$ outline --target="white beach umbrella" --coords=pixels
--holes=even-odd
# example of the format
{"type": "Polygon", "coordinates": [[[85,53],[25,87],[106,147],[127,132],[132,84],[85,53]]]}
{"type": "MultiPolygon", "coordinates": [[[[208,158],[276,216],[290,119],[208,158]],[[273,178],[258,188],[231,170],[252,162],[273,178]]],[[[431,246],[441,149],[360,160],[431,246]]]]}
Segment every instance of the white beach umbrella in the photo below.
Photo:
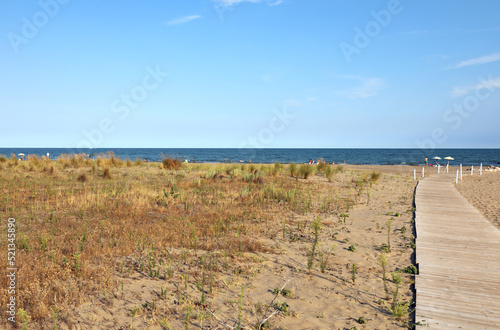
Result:
{"type": "Polygon", "coordinates": [[[454,160],[454,158],[450,156],[448,156],[443,159],[448,160],[448,166],[449,164],[449,160],[454,160]]]}
{"type": "Polygon", "coordinates": [[[434,161],[435,159],[437,164],[437,160],[440,160],[442,158],[440,157],[437,156],[433,157],[434,161]]]}

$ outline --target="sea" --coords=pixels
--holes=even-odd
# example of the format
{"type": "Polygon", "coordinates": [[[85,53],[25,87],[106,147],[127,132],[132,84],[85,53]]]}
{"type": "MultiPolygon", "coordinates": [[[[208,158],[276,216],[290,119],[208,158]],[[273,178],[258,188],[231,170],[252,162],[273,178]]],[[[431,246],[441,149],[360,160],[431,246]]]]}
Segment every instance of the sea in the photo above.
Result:
{"type": "Polygon", "coordinates": [[[111,151],[118,157],[125,160],[146,159],[150,161],[160,161],[166,157],[176,158],[195,163],[273,163],[277,162],[284,163],[306,163],[312,160],[322,159],[329,163],[342,164],[371,165],[402,165],[415,166],[425,164],[425,158],[428,158],[430,164],[449,164],[453,166],[461,164],[466,166],[483,164],[483,166],[500,165],[500,149],[435,149],[431,150],[419,149],[358,149],[338,148],[334,149],[318,148],[271,148],[259,149],[217,148],[99,148],[78,150],[63,148],[0,148],[0,154],[9,157],[13,154],[17,155],[22,154],[27,155],[48,156],[53,160],[64,154],[83,153],[91,158],[97,155],[111,151]],[[454,160],[445,160],[444,157],[450,157],[454,160]]]}

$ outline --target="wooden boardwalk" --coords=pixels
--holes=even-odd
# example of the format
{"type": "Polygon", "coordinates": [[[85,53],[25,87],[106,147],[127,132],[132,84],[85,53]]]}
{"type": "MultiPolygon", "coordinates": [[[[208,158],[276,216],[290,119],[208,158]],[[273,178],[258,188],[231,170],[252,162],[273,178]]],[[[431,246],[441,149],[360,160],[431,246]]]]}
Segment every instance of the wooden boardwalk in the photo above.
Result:
{"type": "Polygon", "coordinates": [[[416,322],[422,324],[417,329],[431,328],[442,329],[500,329],[500,231],[481,215],[454,187],[455,174],[437,174],[421,180],[417,186],[415,199],[416,205],[416,261],[419,266],[419,273],[416,277],[416,322]]]}

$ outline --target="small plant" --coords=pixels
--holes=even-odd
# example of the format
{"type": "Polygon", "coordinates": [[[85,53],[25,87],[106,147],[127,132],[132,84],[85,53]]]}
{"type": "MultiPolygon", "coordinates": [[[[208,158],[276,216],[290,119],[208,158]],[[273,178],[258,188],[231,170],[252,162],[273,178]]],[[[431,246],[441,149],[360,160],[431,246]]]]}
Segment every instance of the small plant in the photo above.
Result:
{"type": "Polygon", "coordinates": [[[342,223],[342,220],[345,225],[346,223],[346,218],[350,217],[350,215],[345,213],[341,213],[340,216],[342,219],[338,222],[342,223]]]}
{"type": "Polygon", "coordinates": [[[24,234],[20,234],[18,238],[17,239],[19,248],[28,252],[30,251],[30,247],[28,242],[28,238],[24,234]]]}
{"type": "Polygon", "coordinates": [[[360,316],[357,321],[359,324],[366,324],[366,320],[364,316],[360,316]]]}
{"type": "Polygon", "coordinates": [[[336,245],[334,244],[329,251],[322,251],[320,254],[320,269],[322,273],[324,273],[327,267],[329,258],[333,251],[336,245]]]}
{"type": "Polygon", "coordinates": [[[348,247],[348,251],[352,252],[356,252],[356,248],[355,245],[351,245],[348,247]]]}
{"type": "Polygon", "coordinates": [[[308,270],[310,271],[312,270],[315,254],[316,248],[319,241],[319,236],[321,228],[321,220],[318,216],[312,223],[311,226],[313,230],[314,234],[314,238],[311,249],[309,250],[308,251],[308,270]]]}
{"type": "Polygon", "coordinates": [[[352,269],[352,281],[354,285],[355,283],[357,270],[356,268],[356,264],[353,264],[352,269]]]}
{"type": "Polygon", "coordinates": [[[384,243],[384,244],[381,245],[379,249],[381,252],[385,252],[389,253],[390,251],[389,247],[388,245],[384,243]]]}
{"type": "Polygon", "coordinates": [[[170,327],[170,325],[167,320],[164,320],[160,322],[160,324],[164,329],[168,330],[172,329],[170,327]]]}
{"type": "Polygon", "coordinates": [[[415,265],[411,265],[407,267],[406,267],[404,271],[404,272],[408,274],[412,274],[416,275],[418,274],[418,270],[416,266],[415,265]]]}
{"type": "Polygon", "coordinates": [[[387,277],[386,272],[387,264],[387,260],[384,254],[381,254],[379,258],[379,263],[382,268],[383,282],[384,286],[384,290],[386,294],[386,299],[390,298],[389,297],[389,294],[387,284],[387,277]]]}
{"type": "Polygon", "coordinates": [[[52,310],[53,327],[52,328],[53,330],[57,330],[58,329],[57,324],[57,320],[59,316],[60,311],[58,307],[56,306],[54,306],[52,310]]]}
{"type": "Polygon", "coordinates": [[[292,294],[290,290],[286,289],[282,289],[284,290],[281,290],[281,294],[285,297],[291,297],[292,294]]]}
{"type": "Polygon", "coordinates": [[[23,330],[27,330],[28,328],[28,322],[29,322],[31,318],[25,310],[21,308],[18,312],[18,316],[23,325],[23,330]]]}
{"type": "Polygon", "coordinates": [[[404,302],[399,301],[398,296],[399,292],[399,288],[402,283],[402,278],[400,272],[394,272],[391,274],[394,282],[396,286],[393,296],[393,300],[391,305],[386,304],[391,313],[395,318],[399,320],[406,319],[409,313],[408,309],[412,301],[404,302]]]}
{"type": "Polygon", "coordinates": [[[392,221],[392,217],[391,219],[387,220],[387,242],[388,250],[390,253],[391,249],[390,239],[391,237],[392,221]]]}
{"type": "Polygon", "coordinates": [[[277,302],[273,304],[273,307],[278,310],[285,314],[286,313],[288,312],[290,306],[285,302],[280,304],[281,303],[277,302]]]}
{"type": "Polygon", "coordinates": [[[190,306],[187,306],[187,310],[185,314],[185,322],[184,326],[185,330],[189,330],[189,323],[190,323],[189,321],[191,314],[192,311],[190,306]]]}
{"type": "Polygon", "coordinates": [[[242,329],[242,302],[244,294],[244,287],[242,287],[240,297],[239,304],[238,321],[236,328],[237,329],[239,330],[242,329]]]}
{"type": "Polygon", "coordinates": [[[407,230],[405,226],[403,226],[400,231],[401,231],[402,234],[405,234],[407,230]]]}

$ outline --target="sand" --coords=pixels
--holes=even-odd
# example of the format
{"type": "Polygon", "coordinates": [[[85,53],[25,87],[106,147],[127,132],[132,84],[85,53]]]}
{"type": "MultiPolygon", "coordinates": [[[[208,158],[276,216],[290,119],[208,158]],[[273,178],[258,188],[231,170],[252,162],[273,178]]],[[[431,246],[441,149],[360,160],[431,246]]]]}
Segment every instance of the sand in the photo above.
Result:
{"type": "Polygon", "coordinates": [[[483,171],[483,175],[480,176],[476,171],[471,177],[470,171],[466,171],[462,181],[460,181],[456,187],[461,194],[495,226],[500,229],[500,172],[495,172],[483,171]]]}
{"type": "MultiPolygon", "coordinates": [[[[371,189],[369,205],[366,192],[359,196],[358,204],[348,212],[349,217],[329,216],[321,218],[322,228],[317,252],[330,256],[325,272],[320,271],[318,255],[311,272],[307,270],[307,249],[311,247],[312,241],[310,225],[317,215],[297,216],[284,219],[287,235],[292,231],[295,239],[283,239],[282,224],[276,224],[274,232],[268,237],[260,238],[266,245],[271,246],[275,252],[245,254],[230,262],[230,270],[225,278],[214,285],[214,293],[207,296],[205,313],[198,312],[189,314],[189,329],[228,329],[238,323],[240,305],[242,323],[249,328],[267,317],[271,329],[406,329],[406,322],[393,317],[386,306],[392,302],[387,300],[379,259],[382,247],[388,243],[387,221],[391,220],[390,240],[391,252],[385,252],[388,261],[387,278],[391,278],[390,272],[404,269],[413,263],[413,195],[416,182],[413,178],[413,168],[402,166],[348,166],[351,170],[381,170],[382,176],[371,189]],[[273,294],[273,289],[291,290],[288,296],[273,294]],[[268,307],[272,304],[283,307],[283,312],[273,313],[274,309],[268,307]],[[231,264],[238,265],[238,272],[231,271],[231,264]],[[357,272],[353,283],[353,268],[355,264],[357,272]]],[[[98,327],[102,328],[171,329],[183,328],[188,311],[179,305],[184,287],[182,276],[190,271],[188,266],[177,270],[171,280],[152,279],[145,273],[129,270],[136,257],[131,256],[123,260],[126,272],[116,271],[116,277],[124,289],[105,295],[99,293],[77,308],[64,315],[66,322],[79,329],[98,327]],[[162,290],[167,290],[166,299],[162,298],[162,290]],[[155,308],[150,307],[155,300],[155,308]]],[[[413,275],[403,274],[403,283],[399,291],[399,301],[406,302],[413,300],[413,275]]],[[[395,285],[392,280],[387,282],[389,297],[395,292],[395,285]]],[[[200,293],[195,287],[190,286],[187,291],[192,295],[200,293]]],[[[327,180],[323,177],[314,176],[310,181],[327,180]]],[[[170,248],[170,253],[182,253],[170,248]]]]}

